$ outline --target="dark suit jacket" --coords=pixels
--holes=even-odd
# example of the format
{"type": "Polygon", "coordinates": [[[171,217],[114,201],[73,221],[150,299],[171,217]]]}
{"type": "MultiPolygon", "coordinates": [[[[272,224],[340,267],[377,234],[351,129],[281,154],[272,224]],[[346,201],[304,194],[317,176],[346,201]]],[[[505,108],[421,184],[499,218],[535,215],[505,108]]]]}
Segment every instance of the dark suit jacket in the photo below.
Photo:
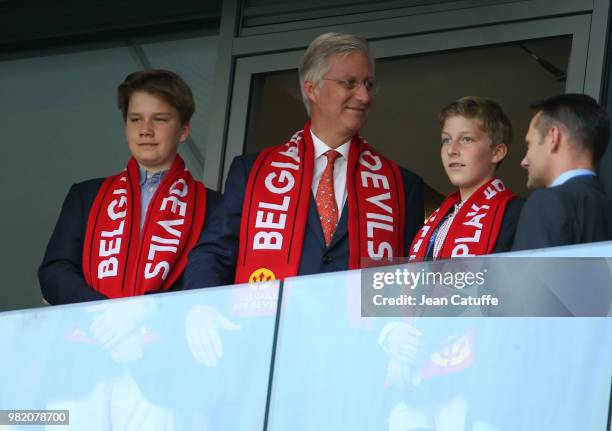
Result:
{"type": "Polygon", "coordinates": [[[510,251],[512,247],[522,208],[525,202],[525,199],[520,197],[513,197],[508,203],[504,215],[500,232],[493,250],[493,253],[498,253],[510,251]]]}
{"type": "MultiPolygon", "coordinates": [[[[224,194],[219,206],[211,218],[208,228],[204,230],[199,242],[191,252],[185,274],[185,288],[190,289],[230,284],[234,282],[236,263],[239,245],[239,238],[243,201],[249,174],[257,155],[237,156],[231,166],[227,179],[224,194]]],[[[299,275],[314,274],[348,269],[349,250],[348,243],[348,207],[344,206],[337,228],[329,248],[325,246],[322,228],[312,193],[310,193],[310,203],[299,271],[299,275]]],[[[414,236],[422,225],[424,217],[423,198],[423,182],[421,178],[405,169],[401,168],[401,172],[404,182],[406,209],[405,247],[407,251],[414,236]]]]}
{"type": "Polygon", "coordinates": [[[603,187],[597,177],[591,176],[579,176],[571,179],[559,186],[536,190],[527,200],[522,211],[512,250],[534,249],[548,247],[592,242],[608,240],[612,240],[612,204],[605,194],[603,187]]]}
{"type": "MultiPolygon", "coordinates": [[[[39,281],[44,298],[51,304],[61,304],[106,299],[104,295],[94,290],[86,284],[82,271],[82,253],[89,212],[104,178],[98,178],[72,185],[63,204],[60,215],[47,247],[43,261],[38,271],[39,281]]],[[[207,189],[206,210],[207,216],[220,200],[220,195],[215,191],[207,189]]],[[[180,290],[182,283],[181,278],[172,286],[172,290],[180,290]]],[[[208,216],[205,220],[205,227],[208,220],[208,216]]]]}

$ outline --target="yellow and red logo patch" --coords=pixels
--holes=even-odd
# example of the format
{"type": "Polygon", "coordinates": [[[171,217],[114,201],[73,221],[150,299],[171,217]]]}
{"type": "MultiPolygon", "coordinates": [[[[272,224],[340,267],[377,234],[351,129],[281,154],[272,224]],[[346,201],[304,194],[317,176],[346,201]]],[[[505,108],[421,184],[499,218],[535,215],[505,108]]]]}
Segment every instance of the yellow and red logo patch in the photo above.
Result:
{"type": "Polygon", "coordinates": [[[249,277],[248,283],[255,283],[271,281],[277,280],[275,275],[274,272],[267,268],[264,267],[256,269],[249,277]]]}

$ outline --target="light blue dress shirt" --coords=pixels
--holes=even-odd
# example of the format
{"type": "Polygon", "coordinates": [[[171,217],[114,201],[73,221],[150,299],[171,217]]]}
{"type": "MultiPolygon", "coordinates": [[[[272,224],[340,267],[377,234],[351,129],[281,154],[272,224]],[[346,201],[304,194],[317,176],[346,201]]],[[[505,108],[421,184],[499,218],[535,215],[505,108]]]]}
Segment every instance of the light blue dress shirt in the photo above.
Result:
{"type": "Polygon", "coordinates": [[[141,195],[141,215],[140,226],[141,232],[147,213],[148,207],[152,198],[161,182],[168,172],[167,170],[154,173],[149,172],[141,166],[139,166],[139,171],[141,195]]]}
{"type": "Polygon", "coordinates": [[[573,178],[579,176],[594,176],[597,174],[593,171],[588,169],[573,169],[563,173],[556,178],[552,183],[550,187],[553,187],[561,185],[573,178]]]}

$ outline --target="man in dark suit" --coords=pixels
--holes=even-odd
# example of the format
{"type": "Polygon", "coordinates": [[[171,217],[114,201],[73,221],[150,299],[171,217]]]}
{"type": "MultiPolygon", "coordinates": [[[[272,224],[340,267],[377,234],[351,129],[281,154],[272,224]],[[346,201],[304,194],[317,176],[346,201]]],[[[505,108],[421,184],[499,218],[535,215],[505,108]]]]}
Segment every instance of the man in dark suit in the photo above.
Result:
{"type": "Polygon", "coordinates": [[[127,143],[133,157],[124,171],[112,177],[87,180],[72,186],[64,202],[58,221],[48,244],[38,275],[43,296],[51,305],[95,300],[181,288],[181,279],[188,252],[198,239],[205,220],[205,213],[209,213],[221,197],[214,191],[206,189],[191,177],[177,151],[180,144],[188,137],[190,130],[190,119],[195,109],[192,93],[187,84],[175,73],[163,70],[150,70],[131,73],[118,88],[118,103],[124,119],[127,143]],[[143,256],[141,260],[132,259],[135,255],[143,256]]]}
{"type": "Polygon", "coordinates": [[[512,250],[534,249],[555,246],[612,240],[612,205],[596,175],[596,171],[608,144],[610,127],[608,114],[590,97],[582,94],[563,94],[531,105],[536,113],[531,121],[526,138],[528,151],[521,164],[528,172],[528,187],[536,189],[528,199],[523,207],[512,250]]]}
{"type": "Polygon", "coordinates": [[[336,33],[328,33],[315,38],[306,51],[299,69],[302,96],[311,120],[285,144],[267,149],[257,156],[239,156],[233,162],[226,182],[224,197],[197,245],[191,253],[185,276],[186,288],[197,288],[235,283],[281,279],[287,276],[321,273],[359,267],[363,256],[378,260],[404,256],[423,220],[423,184],[421,178],[377,154],[358,134],[366,119],[375,94],[374,66],[367,42],[358,36],[336,33]]]}

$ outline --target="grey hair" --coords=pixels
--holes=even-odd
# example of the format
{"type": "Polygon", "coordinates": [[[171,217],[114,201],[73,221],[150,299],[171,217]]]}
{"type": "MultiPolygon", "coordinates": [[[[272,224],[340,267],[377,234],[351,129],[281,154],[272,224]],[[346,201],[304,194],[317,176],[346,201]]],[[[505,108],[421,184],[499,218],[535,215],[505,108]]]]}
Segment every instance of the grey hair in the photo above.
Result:
{"type": "Polygon", "coordinates": [[[299,67],[299,74],[300,88],[304,105],[309,116],[310,114],[310,102],[304,90],[304,83],[308,81],[315,85],[320,86],[324,75],[329,71],[330,66],[328,60],[331,55],[338,54],[346,56],[358,51],[362,52],[367,56],[373,72],[374,70],[374,61],[367,40],[361,37],[356,35],[333,32],[329,32],[318,36],[312,41],[306,50],[299,67]]]}

